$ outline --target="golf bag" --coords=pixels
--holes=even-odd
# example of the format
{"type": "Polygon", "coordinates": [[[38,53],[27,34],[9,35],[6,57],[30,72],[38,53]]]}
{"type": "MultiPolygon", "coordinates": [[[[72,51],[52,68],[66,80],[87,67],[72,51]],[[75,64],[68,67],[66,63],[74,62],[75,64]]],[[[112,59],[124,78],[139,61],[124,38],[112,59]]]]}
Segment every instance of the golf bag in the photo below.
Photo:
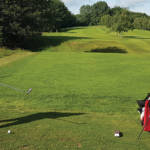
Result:
{"type": "Polygon", "coordinates": [[[150,93],[148,93],[148,94],[144,100],[137,100],[137,103],[139,107],[138,110],[140,114],[140,118],[142,126],[143,126],[144,131],[150,131],[150,93]]]}

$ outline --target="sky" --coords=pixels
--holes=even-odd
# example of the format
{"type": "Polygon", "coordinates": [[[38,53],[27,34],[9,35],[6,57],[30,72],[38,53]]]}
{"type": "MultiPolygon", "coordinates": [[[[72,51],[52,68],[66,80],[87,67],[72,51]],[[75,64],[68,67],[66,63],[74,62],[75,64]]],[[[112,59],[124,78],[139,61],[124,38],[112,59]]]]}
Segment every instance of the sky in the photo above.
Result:
{"type": "MultiPolygon", "coordinates": [[[[123,7],[127,8],[132,11],[145,13],[149,15],[150,15],[150,0],[101,0],[106,2],[107,2],[107,3],[111,8],[117,6],[123,7]]],[[[68,8],[72,13],[77,14],[79,13],[79,10],[82,5],[86,5],[87,4],[91,5],[97,2],[98,1],[102,1],[100,0],[60,0],[63,1],[68,8]]]]}

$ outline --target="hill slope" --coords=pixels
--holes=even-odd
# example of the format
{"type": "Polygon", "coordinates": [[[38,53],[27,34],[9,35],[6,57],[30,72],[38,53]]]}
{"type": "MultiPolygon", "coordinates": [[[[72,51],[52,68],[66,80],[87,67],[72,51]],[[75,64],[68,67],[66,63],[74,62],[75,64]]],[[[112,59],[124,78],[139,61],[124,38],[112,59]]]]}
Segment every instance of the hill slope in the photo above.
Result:
{"type": "Polygon", "coordinates": [[[106,28],[102,26],[93,26],[91,27],[81,27],[69,29],[68,31],[59,33],[44,33],[43,36],[43,42],[40,46],[43,48],[41,49],[47,49],[51,51],[70,51],[77,52],[92,51],[96,49],[97,49],[101,52],[104,48],[106,52],[120,52],[137,53],[149,53],[150,51],[150,31],[138,30],[131,31],[127,33],[123,33],[119,36],[115,34],[117,33],[111,32],[106,28]],[[112,49],[113,47],[117,49],[119,51],[115,51],[115,49],[110,50],[110,46],[112,49]]]}

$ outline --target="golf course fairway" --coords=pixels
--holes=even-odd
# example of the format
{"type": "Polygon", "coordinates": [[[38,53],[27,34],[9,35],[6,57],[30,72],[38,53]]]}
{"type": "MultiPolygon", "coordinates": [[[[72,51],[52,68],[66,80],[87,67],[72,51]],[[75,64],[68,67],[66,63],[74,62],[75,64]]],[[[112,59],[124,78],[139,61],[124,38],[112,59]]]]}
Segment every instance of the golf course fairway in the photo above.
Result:
{"type": "Polygon", "coordinates": [[[150,91],[150,31],[139,30],[135,30],[119,35],[110,31],[103,26],[93,26],[91,27],[85,27],[69,28],[64,31],[56,33],[43,33],[42,37],[30,42],[33,43],[32,52],[23,52],[24,57],[14,54],[0,58],[1,65],[0,66],[0,82],[9,86],[0,86],[0,150],[91,150],[150,150],[150,145],[149,141],[150,137],[150,133],[144,131],[139,141],[137,137],[143,127],[140,124],[140,117],[137,111],[137,107],[136,100],[143,100],[150,91]],[[114,137],[115,130],[120,130],[124,135],[120,138],[114,137]],[[4,63],[10,57],[17,57],[8,63],[4,63]],[[32,91],[28,96],[25,92],[32,87],[32,91]],[[12,131],[8,134],[8,130],[12,131]]]}

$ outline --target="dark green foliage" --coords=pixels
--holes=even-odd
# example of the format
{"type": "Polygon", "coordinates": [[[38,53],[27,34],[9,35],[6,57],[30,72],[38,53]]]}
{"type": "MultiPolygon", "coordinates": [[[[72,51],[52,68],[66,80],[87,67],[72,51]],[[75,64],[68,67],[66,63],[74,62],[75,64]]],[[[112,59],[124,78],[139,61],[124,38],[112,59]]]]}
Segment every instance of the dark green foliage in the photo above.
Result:
{"type": "Polygon", "coordinates": [[[123,13],[121,12],[125,9],[120,7],[117,6],[117,7],[112,8],[110,11],[110,15],[113,16],[117,14],[123,13]]]}
{"type": "MultiPolygon", "coordinates": [[[[128,30],[137,29],[150,30],[150,18],[146,15],[141,13],[137,13],[131,12],[127,10],[124,9],[123,11],[123,8],[121,13],[117,13],[113,16],[112,16],[111,20],[112,22],[112,26],[111,26],[113,30],[113,31],[122,32],[127,32],[128,30]]],[[[106,24],[107,26],[107,23],[106,24]]]]}
{"type": "MultiPolygon", "coordinates": [[[[106,15],[105,15],[102,17],[101,18],[100,24],[105,25],[110,28],[114,31],[119,33],[123,32],[127,32],[128,30],[132,30],[134,28],[133,23],[133,19],[130,15],[129,11],[128,11],[124,9],[123,8],[121,13],[119,13],[118,9],[119,8],[115,9],[115,13],[114,13],[115,15],[114,16],[106,15]]],[[[120,8],[119,10],[121,10],[120,8]]]]}
{"type": "Polygon", "coordinates": [[[96,3],[90,6],[91,5],[83,5],[80,9],[80,14],[76,15],[77,21],[78,21],[78,25],[99,25],[97,24],[105,25],[109,28],[110,28],[114,31],[119,32],[117,33],[123,32],[127,32],[128,30],[139,29],[150,30],[150,17],[148,16],[144,13],[140,13],[132,12],[124,8],[118,7],[110,8],[107,4],[107,3],[103,1],[100,1],[96,3]]]}
{"type": "Polygon", "coordinates": [[[137,30],[138,29],[150,30],[150,18],[142,17],[144,18],[141,17],[139,17],[135,19],[134,22],[134,26],[137,30]]]}
{"type": "MultiPolygon", "coordinates": [[[[29,0],[5,0],[3,3],[4,6],[3,11],[3,22],[2,20],[3,25],[2,29],[3,35],[3,45],[11,48],[20,47],[21,47],[25,39],[34,35],[38,33],[38,20],[41,12],[40,11],[40,7],[39,7],[41,3],[40,4],[38,0],[27,1],[29,0]]],[[[43,0],[42,2],[44,2],[43,0]]]]}
{"type": "Polygon", "coordinates": [[[91,23],[92,9],[90,5],[83,5],[80,9],[80,16],[79,14],[78,19],[81,25],[89,25],[91,23]]]}
{"type": "Polygon", "coordinates": [[[112,19],[112,22],[111,29],[116,32],[120,33],[123,32],[127,32],[128,30],[132,30],[133,28],[133,21],[131,16],[130,18],[129,12],[125,10],[120,14],[116,14],[112,19]]]}
{"type": "Polygon", "coordinates": [[[135,29],[137,29],[150,30],[150,17],[144,13],[138,13],[130,12],[130,15],[133,19],[133,24],[135,29]]]}
{"type": "Polygon", "coordinates": [[[100,24],[105,25],[109,28],[111,27],[112,23],[112,21],[113,17],[109,15],[105,15],[101,17],[100,24]]]}
{"type": "Polygon", "coordinates": [[[106,2],[102,1],[95,3],[92,7],[91,23],[91,25],[95,25],[99,24],[100,18],[104,15],[109,14],[110,9],[106,2]]]}
{"type": "Polygon", "coordinates": [[[80,9],[80,15],[77,16],[77,19],[81,25],[98,25],[101,17],[104,15],[109,14],[110,9],[106,2],[102,1],[98,2],[92,5],[93,6],[87,5],[83,5],[80,9]]]}
{"type": "Polygon", "coordinates": [[[84,22],[83,18],[81,14],[77,14],[75,15],[76,19],[76,22],[77,26],[87,26],[87,24],[85,24],[85,20],[84,22]]]}
{"type": "Polygon", "coordinates": [[[72,21],[73,20],[72,15],[68,10],[66,6],[64,5],[65,4],[59,1],[53,0],[52,9],[52,21],[51,19],[52,25],[52,31],[58,31],[62,28],[64,27],[68,27],[71,25],[69,25],[72,21]]]}
{"type": "Polygon", "coordinates": [[[31,39],[31,38],[41,34],[41,32],[46,31],[59,31],[61,28],[66,27],[72,26],[76,23],[76,19],[75,16],[70,13],[64,3],[59,0],[8,0],[4,0],[6,1],[1,1],[0,10],[4,13],[1,13],[0,20],[0,44],[7,47],[12,48],[20,47],[24,48],[25,46],[24,44],[31,39]]]}
{"type": "Polygon", "coordinates": [[[43,20],[43,21],[42,25],[40,29],[42,30],[40,31],[52,31],[56,32],[61,30],[60,29],[65,27],[74,26],[76,22],[76,19],[74,15],[72,15],[64,4],[64,3],[58,0],[50,0],[47,2],[47,6],[44,10],[42,14],[42,16],[41,20],[43,20]]]}
{"type": "Polygon", "coordinates": [[[150,30],[150,17],[145,14],[141,13],[135,13],[127,10],[123,8],[117,7],[113,8],[112,8],[110,12],[112,13],[110,15],[106,15],[101,18],[100,24],[101,24],[105,25],[110,28],[114,31],[119,32],[117,33],[123,32],[127,32],[129,30],[137,29],[150,30]]]}
{"type": "Polygon", "coordinates": [[[149,16],[144,13],[132,12],[130,10],[130,15],[134,18],[139,18],[139,17],[143,18],[144,17],[149,18],[147,17],[149,16]]]}
{"type": "Polygon", "coordinates": [[[4,1],[0,0],[0,46],[2,46],[2,29],[3,15],[2,11],[3,9],[3,2],[4,1]]]}

